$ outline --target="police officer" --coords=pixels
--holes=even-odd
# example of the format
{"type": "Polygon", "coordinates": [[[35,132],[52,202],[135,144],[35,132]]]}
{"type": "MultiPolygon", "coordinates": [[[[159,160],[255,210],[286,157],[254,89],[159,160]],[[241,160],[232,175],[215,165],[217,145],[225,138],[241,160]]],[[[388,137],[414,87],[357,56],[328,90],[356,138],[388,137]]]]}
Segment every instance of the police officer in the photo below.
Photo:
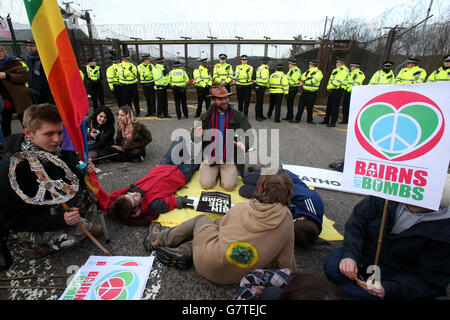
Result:
{"type": "Polygon", "coordinates": [[[156,64],[153,69],[153,76],[154,80],[157,99],[157,118],[172,118],[168,113],[168,99],[167,95],[168,77],[168,72],[164,64],[164,57],[160,57],[155,60],[156,64]]]}
{"type": "Polygon", "coordinates": [[[432,73],[430,75],[427,80],[427,82],[449,82],[450,80],[450,55],[448,55],[444,57],[444,59],[443,66],[439,68],[432,73]]]}
{"type": "Polygon", "coordinates": [[[88,91],[91,97],[91,100],[93,104],[94,114],[98,108],[97,100],[99,100],[101,106],[105,106],[104,98],[104,94],[102,82],[102,76],[101,72],[100,67],[96,65],[96,58],[89,58],[88,63],[86,66],[87,85],[88,91]]]}
{"type": "Polygon", "coordinates": [[[241,55],[241,64],[236,67],[234,79],[236,83],[236,89],[238,104],[238,110],[244,113],[247,118],[248,115],[248,110],[250,102],[251,94],[252,83],[253,71],[253,67],[247,64],[248,59],[247,55],[241,55]]]}
{"type": "Polygon", "coordinates": [[[150,55],[142,55],[143,62],[137,66],[137,70],[138,68],[140,82],[142,87],[147,106],[147,112],[146,117],[152,117],[156,116],[156,105],[153,71],[154,66],[150,62],[150,55]]]}
{"type": "Polygon", "coordinates": [[[323,78],[323,74],[318,68],[318,61],[313,59],[309,63],[309,69],[301,75],[301,79],[303,90],[299,100],[298,109],[295,119],[294,123],[299,123],[301,119],[305,106],[307,110],[307,123],[312,124],[316,124],[313,120],[313,108],[316,100],[319,87],[321,82],[323,78]]]}
{"type": "Polygon", "coordinates": [[[421,83],[425,82],[426,76],[426,71],[418,66],[419,59],[409,57],[407,61],[407,64],[405,68],[401,69],[396,78],[395,81],[396,84],[402,84],[421,83]]]}
{"type": "Polygon", "coordinates": [[[200,66],[194,70],[193,74],[195,87],[196,87],[198,104],[195,116],[195,118],[201,117],[203,101],[205,101],[206,110],[208,110],[210,106],[211,102],[210,97],[208,97],[210,90],[212,86],[212,78],[207,67],[207,58],[197,60],[200,62],[200,66]]]}
{"type": "Polygon", "coordinates": [[[268,57],[262,57],[261,60],[261,64],[256,71],[255,88],[256,97],[255,112],[256,120],[260,122],[267,119],[263,114],[263,108],[265,92],[266,88],[269,88],[269,83],[270,73],[269,69],[268,64],[270,60],[268,57]]]}
{"type": "Polygon", "coordinates": [[[123,105],[127,105],[131,107],[133,102],[136,116],[140,115],[139,97],[138,88],[138,73],[137,68],[130,60],[130,56],[125,54],[122,58],[122,63],[120,64],[119,77],[119,82],[121,86],[121,101],[123,105]]]}
{"type": "Polygon", "coordinates": [[[213,75],[214,84],[218,85],[223,86],[226,88],[229,93],[231,93],[231,89],[230,87],[233,77],[233,69],[231,65],[227,63],[226,64],[227,55],[225,54],[220,54],[219,57],[219,63],[218,63],[214,66],[214,70],[213,75]]]}
{"type": "Polygon", "coordinates": [[[393,84],[395,81],[395,76],[392,70],[394,63],[391,61],[384,61],[382,65],[382,69],[375,72],[372,76],[371,80],[369,81],[369,85],[389,84],[393,84]]]}
{"type": "Polygon", "coordinates": [[[108,84],[110,89],[113,93],[115,97],[118,106],[120,107],[124,104],[121,103],[121,93],[120,91],[121,87],[119,81],[120,64],[121,60],[120,58],[113,58],[112,62],[114,63],[106,69],[106,76],[108,84]]]}
{"type": "Polygon", "coordinates": [[[270,103],[268,112],[267,116],[270,120],[274,107],[275,107],[275,123],[280,123],[281,107],[283,97],[289,93],[289,85],[287,77],[284,73],[282,64],[276,64],[276,71],[271,75],[269,80],[270,92],[270,103]]]}
{"type": "Polygon", "coordinates": [[[345,82],[349,73],[348,69],[344,63],[344,59],[340,58],[336,58],[336,68],[332,70],[332,72],[327,85],[327,89],[329,93],[328,98],[325,118],[320,124],[327,124],[327,127],[335,127],[338,118],[340,101],[344,92],[345,88],[345,82]]]}
{"type": "Polygon", "coordinates": [[[299,89],[300,83],[301,74],[301,70],[297,66],[297,61],[294,59],[289,59],[288,62],[289,70],[287,74],[287,77],[289,85],[289,92],[287,96],[287,116],[282,120],[286,120],[292,123],[294,121],[293,116],[293,109],[294,101],[299,89]]]}
{"type": "Polygon", "coordinates": [[[182,68],[182,63],[176,60],[173,64],[173,69],[169,72],[169,76],[168,83],[172,87],[175,103],[177,118],[181,120],[181,114],[180,105],[181,103],[183,113],[185,118],[188,118],[188,113],[186,91],[186,86],[189,82],[189,78],[186,72],[182,68]]]}
{"type": "Polygon", "coordinates": [[[344,92],[343,105],[342,110],[343,118],[340,124],[348,124],[349,110],[350,103],[352,88],[355,86],[361,86],[365,78],[365,74],[360,70],[360,62],[355,62],[350,64],[350,72],[347,78],[346,83],[346,87],[344,92]]]}

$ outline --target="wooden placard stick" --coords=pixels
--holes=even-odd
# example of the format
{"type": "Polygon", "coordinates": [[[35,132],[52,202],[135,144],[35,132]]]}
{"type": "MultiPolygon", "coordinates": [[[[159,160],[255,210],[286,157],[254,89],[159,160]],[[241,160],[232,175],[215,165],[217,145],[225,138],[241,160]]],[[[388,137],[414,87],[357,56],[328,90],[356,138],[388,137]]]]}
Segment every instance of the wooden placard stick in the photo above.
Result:
{"type": "MultiPolygon", "coordinates": [[[[389,202],[386,198],[384,205],[382,218],[379,235],[378,241],[376,254],[375,261],[375,266],[378,266],[379,262],[381,249],[384,232],[385,224],[386,220],[388,203],[389,202]]],[[[377,268],[375,268],[374,271],[374,275],[372,279],[372,284],[374,284],[376,279],[375,275],[377,268]]]]}

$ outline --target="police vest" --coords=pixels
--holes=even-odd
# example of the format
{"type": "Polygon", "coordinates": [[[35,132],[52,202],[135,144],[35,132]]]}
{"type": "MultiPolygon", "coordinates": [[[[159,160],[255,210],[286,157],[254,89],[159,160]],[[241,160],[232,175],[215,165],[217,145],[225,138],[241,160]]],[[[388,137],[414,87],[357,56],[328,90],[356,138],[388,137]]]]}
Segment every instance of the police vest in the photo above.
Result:
{"type": "Polygon", "coordinates": [[[167,87],[168,83],[168,75],[164,65],[162,64],[156,64],[153,69],[153,76],[155,85],[155,89],[163,89],[167,87]]]}
{"type": "Polygon", "coordinates": [[[138,80],[137,77],[138,72],[136,67],[133,63],[129,62],[123,62],[120,64],[119,75],[119,83],[122,85],[127,85],[137,83],[138,80]]]}
{"type": "Polygon", "coordinates": [[[235,80],[237,85],[250,85],[252,82],[253,71],[253,67],[247,64],[241,64],[236,67],[235,76],[235,80]]]}
{"type": "Polygon", "coordinates": [[[401,69],[396,78],[395,81],[396,84],[404,84],[417,83],[421,83],[425,82],[426,75],[426,71],[418,66],[414,66],[410,68],[406,68],[401,69]]]}
{"type": "Polygon", "coordinates": [[[137,67],[139,73],[140,83],[144,85],[153,83],[154,81],[153,74],[152,69],[153,71],[154,66],[150,63],[146,65],[143,63],[142,63],[137,67]]]}
{"type": "Polygon", "coordinates": [[[301,71],[298,67],[294,67],[288,70],[287,77],[289,85],[289,87],[299,87],[300,85],[301,71]]]}
{"type": "Polygon", "coordinates": [[[440,68],[434,71],[428,78],[427,82],[449,82],[450,80],[450,68],[445,69],[442,67],[440,67],[440,68]]]}
{"type": "Polygon", "coordinates": [[[207,86],[212,86],[212,78],[207,68],[203,66],[199,66],[198,68],[194,70],[193,74],[194,78],[194,82],[195,86],[202,88],[206,87],[207,86]]]}
{"type": "Polygon", "coordinates": [[[99,66],[95,66],[93,69],[91,66],[87,65],[86,68],[86,73],[89,80],[94,81],[99,81],[101,77],[100,67],[99,66]]]}
{"type": "Polygon", "coordinates": [[[348,68],[344,65],[340,67],[333,69],[329,80],[327,86],[327,90],[331,90],[344,89],[346,88],[345,83],[346,80],[349,73],[349,72],[348,68]]]}
{"type": "Polygon", "coordinates": [[[369,80],[369,85],[388,84],[393,84],[395,80],[395,77],[393,71],[391,70],[387,73],[382,70],[377,70],[373,75],[370,81],[369,80]]]}
{"type": "Polygon", "coordinates": [[[277,93],[288,94],[289,92],[289,82],[288,84],[287,76],[281,71],[277,71],[271,75],[270,78],[269,82],[270,88],[270,93],[277,93]]]}
{"type": "Polygon", "coordinates": [[[316,67],[313,67],[309,69],[304,73],[303,73],[301,77],[301,81],[304,82],[303,86],[303,90],[314,92],[318,90],[322,79],[323,79],[323,75],[321,71],[316,67]]]}
{"type": "Polygon", "coordinates": [[[219,63],[215,65],[214,70],[213,76],[215,84],[221,84],[222,81],[225,81],[228,85],[231,81],[233,76],[233,70],[230,64],[225,63],[223,64],[219,63]]]}
{"type": "Polygon", "coordinates": [[[346,91],[351,93],[353,86],[361,86],[365,78],[365,74],[358,68],[353,70],[349,73],[349,74],[346,81],[346,91]]]}
{"type": "Polygon", "coordinates": [[[108,84],[111,90],[114,90],[114,85],[118,85],[119,83],[119,79],[118,64],[114,64],[107,68],[106,72],[106,76],[108,84]]]}
{"type": "Polygon", "coordinates": [[[172,86],[181,87],[185,87],[188,83],[189,82],[189,78],[187,74],[183,69],[179,68],[175,68],[169,72],[169,76],[168,83],[172,86]]]}
{"type": "Polygon", "coordinates": [[[270,87],[269,86],[269,67],[266,65],[262,65],[257,69],[256,74],[256,79],[255,81],[258,86],[270,87]]]}

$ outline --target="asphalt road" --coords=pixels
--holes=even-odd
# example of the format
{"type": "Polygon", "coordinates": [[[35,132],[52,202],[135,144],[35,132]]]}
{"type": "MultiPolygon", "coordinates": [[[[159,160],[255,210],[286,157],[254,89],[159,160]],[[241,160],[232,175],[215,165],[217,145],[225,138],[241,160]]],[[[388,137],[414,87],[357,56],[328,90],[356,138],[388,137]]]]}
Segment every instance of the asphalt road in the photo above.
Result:
{"type": "MultiPolygon", "coordinates": [[[[286,121],[275,123],[271,119],[260,123],[254,120],[254,104],[251,103],[249,118],[254,129],[279,129],[280,135],[279,147],[281,160],[286,164],[300,165],[328,169],[328,163],[344,157],[346,136],[346,125],[338,125],[334,128],[328,128],[323,125],[311,125],[304,122],[293,124],[286,121]]],[[[166,120],[140,118],[141,122],[145,123],[152,132],[153,140],[146,148],[147,154],[145,162],[121,163],[105,163],[97,166],[101,171],[98,175],[102,187],[108,192],[126,187],[144,176],[151,168],[157,164],[171,143],[170,138],[173,131],[178,128],[185,128],[190,130],[193,126],[193,116],[195,112],[194,101],[190,102],[188,119],[177,120],[173,101],[169,102],[169,112],[173,118],[166,120]]],[[[156,259],[143,296],[144,300],[163,299],[179,300],[232,299],[238,285],[217,285],[203,278],[192,267],[188,270],[182,271],[162,265],[156,259]]],[[[84,264],[90,255],[100,255],[104,254],[87,238],[79,245],[69,250],[59,252],[39,260],[31,260],[16,248],[12,248],[15,263],[8,272],[0,272],[0,278],[10,278],[33,275],[63,275],[72,274],[76,269],[84,264]]],[[[66,287],[67,277],[1,281],[0,286],[31,286],[36,288],[30,289],[0,289],[0,299],[9,300],[56,300],[64,291],[57,289],[44,289],[44,287],[66,287]]],[[[104,238],[98,238],[115,256],[145,256],[149,254],[143,248],[142,241],[146,231],[146,227],[132,227],[124,226],[113,220],[107,219],[107,225],[112,239],[107,245],[104,238]]],[[[357,195],[320,189],[316,189],[324,201],[326,217],[336,222],[334,226],[339,233],[344,234],[344,225],[354,206],[362,197],[357,195]]],[[[321,246],[304,250],[296,248],[295,253],[298,271],[324,277],[322,266],[323,262],[329,253],[340,246],[341,241],[325,243],[321,246]]],[[[314,121],[322,122],[323,106],[318,106],[315,112],[314,121]]],[[[14,132],[20,132],[20,124],[14,120],[14,132]]],[[[284,118],[286,110],[284,103],[282,114],[284,118]]],[[[268,108],[267,103],[264,107],[265,114],[268,108]]],[[[141,101],[142,111],[145,104],[141,101]]],[[[302,121],[307,117],[304,113],[302,121]]],[[[93,219],[98,221],[98,216],[93,219]]]]}

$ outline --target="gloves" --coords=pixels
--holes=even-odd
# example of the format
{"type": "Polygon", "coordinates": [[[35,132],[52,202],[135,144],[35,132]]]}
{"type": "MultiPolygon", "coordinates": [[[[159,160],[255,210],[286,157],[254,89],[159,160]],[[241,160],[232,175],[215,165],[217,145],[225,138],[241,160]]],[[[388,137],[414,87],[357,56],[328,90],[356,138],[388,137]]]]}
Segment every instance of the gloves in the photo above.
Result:
{"type": "Polygon", "coordinates": [[[190,79],[188,83],[191,84],[195,83],[194,82],[194,79],[190,79]]]}
{"type": "Polygon", "coordinates": [[[178,197],[176,197],[177,207],[177,209],[180,209],[189,207],[193,208],[194,207],[193,202],[193,200],[189,199],[188,200],[188,196],[183,196],[185,197],[180,196],[178,197]]]}

